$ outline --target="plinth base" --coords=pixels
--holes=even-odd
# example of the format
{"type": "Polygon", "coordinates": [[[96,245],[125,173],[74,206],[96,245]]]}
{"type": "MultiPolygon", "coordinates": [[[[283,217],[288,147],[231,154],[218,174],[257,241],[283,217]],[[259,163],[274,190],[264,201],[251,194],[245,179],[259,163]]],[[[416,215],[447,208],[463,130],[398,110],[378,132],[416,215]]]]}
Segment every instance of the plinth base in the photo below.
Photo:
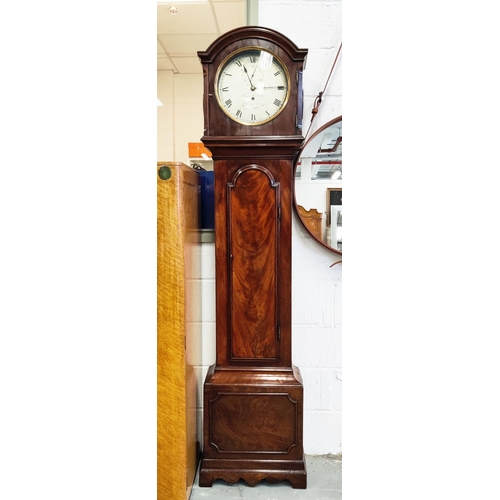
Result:
{"type": "Polygon", "coordinates": [[[232,484],[242,479],[252,487],[262,480],[270,482],[289,481],[294,488],[307,488],[307,475],[302,443],[303,425],[303,386],[298,368],[265,370],[265,369],[218,370],[211,366],[204,387],[204,449],[201,465],[199,483],[201,487],[210,487],[215,479],[221,479],[232,484]]]}

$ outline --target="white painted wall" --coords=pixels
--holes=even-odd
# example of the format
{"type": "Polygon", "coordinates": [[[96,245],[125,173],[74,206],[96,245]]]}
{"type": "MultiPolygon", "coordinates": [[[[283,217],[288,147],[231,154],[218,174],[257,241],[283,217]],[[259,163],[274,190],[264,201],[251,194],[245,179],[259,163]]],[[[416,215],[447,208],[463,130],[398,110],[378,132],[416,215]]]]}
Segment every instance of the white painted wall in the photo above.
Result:
{"type": "Polygon", "coordinates": [[[174,131],[174,73],[168,69],[164,71],[157,71],[157,96],[163,105],[157,107],[157,161],[174,161],[175,156],[174,151],[174,142],[175,138],[174,131]]]}
{"type": "MultiPolygon", "coordinates": [[[[342,264],[329,267],[339,260],[339,256],[325,249],[310,237],[294,214],[292,230],[292,352],[293,362],[300,368],[304,382],[304,449],[307,454],[339,453],[342,449],[342,356],[342,264]]],[[[314,100],[319,91],[323,90],[341,41],[341,1],[335,0],[259,0],[259,25],[281,31],[300,47],[309,49],[304,76],[305,109],[304,114],[304,134],[308,129],[314,100]]],[[[172,112],[158,107],[158,161],[181,161],[188,164],[187,143],[199,141],[203,134],[202,85],[202,75],[180,76],[158,71],[158,97],[174,104],[172,112]]],[[[201,321],[198,326],[202,337],[201,350],[197,355],[198,391],[198,436],[202,443],[202,397],[203,383],[208,367],[215,362],[215,272],[214,243],[203,243],[199,248],[202,265],[200,280],[200,293],[201,321]]],[[[310,130],[309,135],[327,121],[342,114],[341,99],[341,55],[333,76],[323,98],[323,102],[310,130]]]]}
{"type": "Polygon", "coordinates": [[[182,162],[189,166],[188,142],[199,142],[203,134],[203,116],[202,101],[203,87],[202,74],[175,74],[170,70],[157,71],[157,96],[164,105],[157,108],[157,160],[182,162]]]}

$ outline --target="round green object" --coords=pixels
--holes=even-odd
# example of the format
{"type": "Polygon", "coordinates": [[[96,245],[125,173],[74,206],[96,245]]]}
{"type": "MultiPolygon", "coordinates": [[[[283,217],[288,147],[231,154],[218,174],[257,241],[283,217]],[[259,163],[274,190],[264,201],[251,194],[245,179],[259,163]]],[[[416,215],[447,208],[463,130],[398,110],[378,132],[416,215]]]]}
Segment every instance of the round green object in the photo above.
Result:
{"type": "Polygon", "coordinates": [[[172,174],[171,169],[167,166],[161,166],[158,172],[159,177],[163,180],[166,180],[170,178],[172,174]]]}

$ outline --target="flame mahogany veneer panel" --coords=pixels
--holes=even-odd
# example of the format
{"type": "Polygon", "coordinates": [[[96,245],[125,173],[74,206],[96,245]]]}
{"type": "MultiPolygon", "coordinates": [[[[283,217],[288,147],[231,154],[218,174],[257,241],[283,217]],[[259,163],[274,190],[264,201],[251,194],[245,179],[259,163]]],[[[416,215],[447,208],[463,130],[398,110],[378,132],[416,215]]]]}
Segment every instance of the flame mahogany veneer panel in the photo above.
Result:
{"type": "Polygon", "coordinates": [[[249,165],[237,171],[234,182],[228,183],[228,224],[230,267],[230,280],[229,303],[231,331],[231,357],[252,359],[261,358],[275,359],[277,355],[278,303],[278,284],[277,260],[279,245],[279,226],[277,217],[280,199],[279,184],[275,183],[269,171],[257,165],[249,165]]]}
{"type": "Polygon", "coordinates": [[[243,158],[231,160],[215,160],[215,190],[216,309],[217,366],[291,366],[291,192],[283,187],[290,184],[292,174],[291,161],[285,160],[243,158]]]}
{"type": "Polygon", "coordinates": [[[287,453],[292,447],[297,446],[296,426],[297,422],[297,401],[292,400],[287,393],[273,393],[269,394],[255,393],[218,393],[214,400],[210,401],[209,410],[211,414],[210,442],[220,453],[287,453]]]}

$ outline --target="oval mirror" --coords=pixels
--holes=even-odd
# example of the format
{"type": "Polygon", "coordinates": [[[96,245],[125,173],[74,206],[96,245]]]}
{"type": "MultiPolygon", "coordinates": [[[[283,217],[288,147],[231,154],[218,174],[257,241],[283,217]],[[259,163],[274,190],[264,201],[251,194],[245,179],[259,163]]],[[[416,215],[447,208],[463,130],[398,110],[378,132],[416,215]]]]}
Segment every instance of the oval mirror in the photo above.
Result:
{"type": "Polygon", "coordinates": [[[337,253],[342,254],[342,116],[339,116],[319,128],[306,142],[302,148],[294,169],[294,202],[296,211],[305,229],[321,244],[337,253]]]}

